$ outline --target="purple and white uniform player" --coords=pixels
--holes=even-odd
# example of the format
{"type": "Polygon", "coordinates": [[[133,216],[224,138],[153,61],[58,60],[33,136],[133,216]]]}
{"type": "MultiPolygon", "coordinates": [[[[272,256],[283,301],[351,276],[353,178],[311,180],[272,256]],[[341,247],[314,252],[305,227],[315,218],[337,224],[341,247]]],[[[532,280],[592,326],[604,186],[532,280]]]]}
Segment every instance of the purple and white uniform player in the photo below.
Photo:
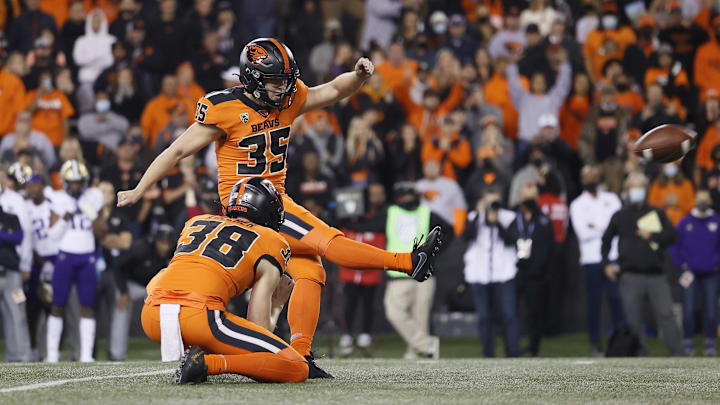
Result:
{"type": "Polygon", "coordinates": [[[40,291],[46,292],[42,286],[51,281],[55,258],[58,253],[58,238],[54,233],[64,231],[58,223],[51,227],[52,211],[52,199],[55,192],[49,186],[45,186],[42,179],[35,174],[27,182],[25,186],[29,220],[32,226],[31,243],[34,253],[42,259],[33,261],[30,277],[28,284],[27,315],[34,361],[40,361],[39,351],[37,347],[36,337],[40,316],[46,313],[46,304],[42,303],[40,291]]]}
{"type": "Polygon", "coordinates": [[[95,321],[92,308],[94,303],[97,281],[95,257],[95,237],[92,225],[104,203],[101,191],[96,188],[87,188],[89,174],[84,164],[73,159],[63,164],[60,170],[60,175],[64,189],[55,193],[52,201],[53,219],[51,226],[59,228],[56,234],[59,246],[52,279],[53,293],[53,304],[47,327],[47,362],[59,362],[59,346],[62,333],[64,308],[67,304],[72,285],[75,283],[81,308],[80,331],[80,362],[94,362],[92,355],[95,335],[95,321]]]}

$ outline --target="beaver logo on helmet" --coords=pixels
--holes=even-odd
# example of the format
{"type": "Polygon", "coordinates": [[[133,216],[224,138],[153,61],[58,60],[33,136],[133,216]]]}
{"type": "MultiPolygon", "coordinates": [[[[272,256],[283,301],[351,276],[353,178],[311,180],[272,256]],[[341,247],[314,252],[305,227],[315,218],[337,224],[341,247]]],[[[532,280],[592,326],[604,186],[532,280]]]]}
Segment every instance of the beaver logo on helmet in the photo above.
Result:
{"type": "Polygon", "coordinates": [[[254,65],[265,65],[264,61],[266,61],[269,57],[268,53],[265,49],[258,45],[253,44],[247,47],[247,57],[249,62],[254,65]]]}

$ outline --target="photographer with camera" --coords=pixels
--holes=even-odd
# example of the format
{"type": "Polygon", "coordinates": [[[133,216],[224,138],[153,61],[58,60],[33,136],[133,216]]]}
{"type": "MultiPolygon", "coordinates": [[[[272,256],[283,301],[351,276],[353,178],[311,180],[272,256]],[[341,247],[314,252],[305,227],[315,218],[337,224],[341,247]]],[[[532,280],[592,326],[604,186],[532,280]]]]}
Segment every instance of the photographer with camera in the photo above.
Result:
{"type": "Polygon", "coordinates": [[[495,334],[492,323],[492,309],[499,310],[502,321],[506,353],[509,358],[519,356],[519,332],[516,311],[516,294],[515,277],[517,272],[515,242],[508,229],[517,216],[515,212],[502,208],[502,189],[495,186],[489,186],[484,191],[483,197],[477,202],[475,209],[469,213],[463,237],[469,244],[464,256],[465,266],[464,272],[466,281],[471,287],[478,316],[479,330],[485,357],[495,357],[495,334]]]}

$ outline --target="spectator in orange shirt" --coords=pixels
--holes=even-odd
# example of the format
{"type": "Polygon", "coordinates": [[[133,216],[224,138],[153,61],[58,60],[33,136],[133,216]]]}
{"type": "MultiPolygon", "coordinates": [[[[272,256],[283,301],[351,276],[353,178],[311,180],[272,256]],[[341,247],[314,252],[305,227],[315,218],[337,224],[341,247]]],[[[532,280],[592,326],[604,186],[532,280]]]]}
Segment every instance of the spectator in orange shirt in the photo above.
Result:
{"type": "Polygon", "coordinates": [[[25,104],[32,114],[32,128],[45,134],[55,147],[59,147],[68,134],[69,130],[68,118],[74,115],[75,111],[70,102],[63,92],[55,88],[54,81],[50,73],[46,71],[39,74],[39,88],[28,93],[25,99],[25,104]]]}
{"type": "Polygon", "coordinates": [[[621,107],[625,109],[632,114],[635,115],[641,112],[645,106],[645,102],[641,94],[635,90],[630,77],[626,73],[622,73],[614,80],[616,91],[616,103],[621,107]]]}
{"type": "Polygon", "coordinates": [[[701,170],[706,172],[712,170],[715,166],[711,153],[716,145],[720,144],[720,131],[718,127],[720,126],[720,102],[717,91],[711,89],[705,102],[705,120],[709,123],[706,130],[699,143],[696,155],[696,169],[701,170]]]}
{"type": "Polygon", "coordinates": [[[450,111],[460,104],[464,98],[463,87],[461,80],[461,65],[459,61],[449,49],[441,49],[436,56],[435,65],[431,75],[430,82],[432,87],[437,91],[440,96],[443,109],[450,111]]]}
{"type": "Polygon", "coordinates": [[[7,70],[5,63],[8,55],[5,49],[0,48],[0,111],[3,111],[0,115],[0,137],[5,135],[13,131],[15,126],[15,120],[17,113],[21,111],[25,104],[25,86],[20,78],[7,70]]]}
{"type": "Polygon", "coordinates": [[[689,85],[690,85],[687,73],[680,63],[674,61],[671,46],[667,44],[663,44],[658,47],[656,58],[657,61],[656,66],[650,67],[647,71],[645,77],[645,86],[651,83],[656,82],[661,85],[666,96],[670,97],[672,102],[682,110],[681,118],[685,118],[685,113],[683,105],[691,105],[691,95],[689,85]]]}
{"type": "Polygon", "coordinates": [[[459,129],[454,121],[450,117],[443,119],[440,132],[437,135],[425,140],[422,147],[421,156],[424,163],[430,160],[435,160],[442,163],[442,175],[452,179],[457,180],[461,171],[468,167],[472,160],[472,154],[470,144],[467,139],[461,137],[459,129]]]}
{"type": "Polygon", "coordinates": [[[388,46],[387,55],[387,59],[377,66],[375,71],[381,74],[387,88],[393,91],[405,83],[414,79],[418,68],[418,62],[414,60],[406,58],[405,49],[403,43],[399,41],[395,41],[388,46]]]}
{"type": "Polygon", "coordinates": [[[669,163],[664,165],[661,172],[652,183],[650,189],[647,203],[663,209],[673,225],[677,225],[680,220],[691,211],[694,205],[694,191],[692,183],[684,176],[677,163],[669,163]]]}
{"type": "Polygon", "coordinates": [[[560,137],[564,140],[577,152],[580,132],[590,108],[590,84],[588,76],[582,72],[575,75],[574,80],[572,93],[560,110],[559,116],[560,124],[560,137]]]}
{"type": "Polygon", "coordinates": [[[718,89],[720,86],[720,15],[712,20],[712,25],[714,32],[714,38],[700,47],[696,53],[694,61],[694,78],[696,86],[703,92],[710,88],[718,89]]]}
{"type": "Polygon", "coordinates": [[[410,89],[403,85],[398,91],[396,95],[398,101],[405,111],[406,121],[414,127],[422,140],[427,139],[434,133],[439,132],[439,120],[447,113],[447,109],[441,108],[440,98],[436,90],[429,88],[423,92],[422,100],[422,104],[417,104],[413,102],[410,96],[410,89]]]}
{"type": "Polygon", "coordinates": [[[160,131],[171,121],[171,112],[178,103],[185,103],[189,124],[192,120],[195,109],[195,102],[178,95],[178,81],[176,76],[172,75],[164,75],[162,82],[161,93],[147,103],[141,117],[141,124],[145,138],[154,148],[156,139],[160,131]]]}
{"type": "Polygon", "coordinates": [[[178,66],[177,70],[178,90],[178,96],[186,98],[194,104],[207,93],[195,80],[194,70],[191,63],[185,62],[178,66]]]}
{"type": "MultiPolygon", "coordinates": [[[[517,140],[518,124],[518,113],[510,97],[509,84],[506,75],[506,71],[508,64],[508,58],[501,57],[496,60],[494,73],[489,80],[485,83],[484,88],[486,101],[501,108],[503,115],[503,131],[506,137],[513,140],[517,140]]],[[[528,89],[529,85],[528,80],[524,77],[520,77],[523,88],[528,89]]]]}
{"type": "Polygon", "coordinates": [[[586,69],[590,75],[591,79],[597,80],[601,77],[602,69],[606,61],[610,59],[621,59],[623,56],[627,47],[636,41],[636,37],[632,29],[626,26],[620,26],[617,5],[611,1],[607,1],[603,6],[603,11],[598,28],[589,33],[583,47],[583,55],[585,59],[586,69]]]}
{"type": "Polygon", "coordinates": [[[56,23],[57,27],[62,27],[68,18],[69,11],[70,5],[76,0],[40,0],[40,10],[52,16],[56,23]]]}

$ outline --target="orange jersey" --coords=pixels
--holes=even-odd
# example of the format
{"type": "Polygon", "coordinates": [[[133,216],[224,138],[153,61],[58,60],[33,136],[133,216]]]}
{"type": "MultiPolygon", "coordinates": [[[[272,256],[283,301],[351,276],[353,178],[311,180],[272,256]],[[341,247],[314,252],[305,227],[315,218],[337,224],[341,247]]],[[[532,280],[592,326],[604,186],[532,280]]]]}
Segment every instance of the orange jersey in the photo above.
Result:
{"type": "Polygon", "coordinates": [[[224,131],[225,137],[216,143],[216,150],[218,169],[218,189],[222,204],[226,204],[233,185],[243,178],[260,176],[271,181],[280,193],[284,193],[287,169],[286,158],[290,134],[290,126],[299,113],[307,98],[308,88],[302,81],[297,80],[297,90],[287,108],[281,110],[262,107],[247,97],[242,87],[237,87],[210,93],[198,101],[195,119],[198,123],[215,126],[224,131]]]}
{"type": "Polygon", "coordinates": [[[169,265],[151,280],[147,287],[148,299],[151,304],[170,303],[178,303],[185,306],[223,310],[230,298],[240,294],[253,285],[256,266],[264,258],[277,266],[281,272],[285,271],[290,255],[289,245],[281,235],[272,230],[243,220],[213,215],[199,215],[187,221],[178,241],[174,256],[169,265]]]}

